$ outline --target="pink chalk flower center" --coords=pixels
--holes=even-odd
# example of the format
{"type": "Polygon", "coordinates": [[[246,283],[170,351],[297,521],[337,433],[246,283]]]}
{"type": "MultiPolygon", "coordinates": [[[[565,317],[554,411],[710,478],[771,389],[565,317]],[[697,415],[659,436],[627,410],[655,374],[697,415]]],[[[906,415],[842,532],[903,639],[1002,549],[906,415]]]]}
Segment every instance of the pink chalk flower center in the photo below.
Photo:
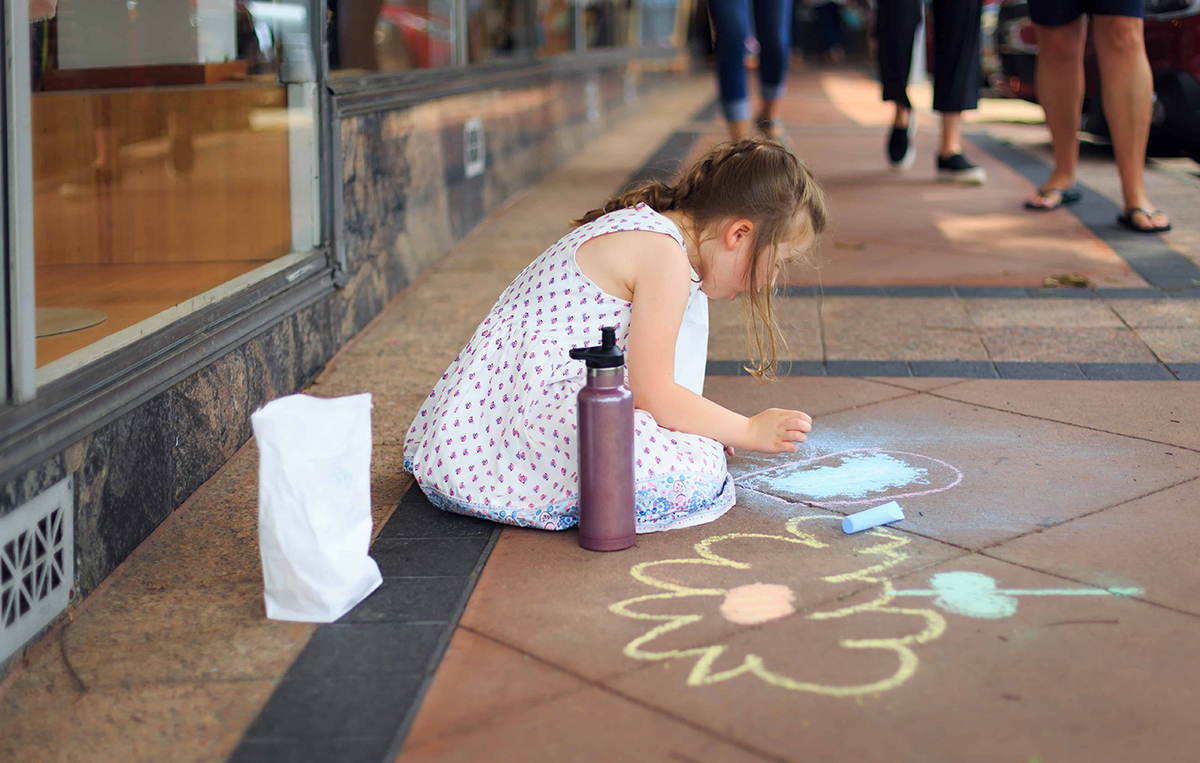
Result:
{"type": "Polygon", "coordinates": [[[760,583],[755,583],[728,589],[719,610],[721,615],[730,622],[749,625],[763,623],[789,615],[795,612],[793,591],[785,585],[760,583]]]}

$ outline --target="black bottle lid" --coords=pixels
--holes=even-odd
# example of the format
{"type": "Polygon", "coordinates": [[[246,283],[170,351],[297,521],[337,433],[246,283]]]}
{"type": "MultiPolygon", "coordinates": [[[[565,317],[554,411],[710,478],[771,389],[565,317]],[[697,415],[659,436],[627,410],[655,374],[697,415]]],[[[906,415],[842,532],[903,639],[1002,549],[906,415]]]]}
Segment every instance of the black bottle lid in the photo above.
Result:
{"type": "Polygon", "coordinates": [[[588,368],[600,369],[620,367],[624,365],[624,355],[616,346],[615,327],[602,327],[602,345],[595,347],[587,347],[571,349],[569,354],[572,359],[584,360],[588,368]]]}

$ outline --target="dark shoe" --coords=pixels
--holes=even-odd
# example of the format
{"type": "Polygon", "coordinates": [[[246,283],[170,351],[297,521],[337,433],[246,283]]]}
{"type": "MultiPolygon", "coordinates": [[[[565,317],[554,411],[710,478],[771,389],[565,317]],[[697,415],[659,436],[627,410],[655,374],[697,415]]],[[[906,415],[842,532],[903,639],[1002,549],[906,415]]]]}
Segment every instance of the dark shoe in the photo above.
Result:
{"type": "Polygon", "coordinates": [[[986,180],[986,171],[981,167],[974,165],[961,154],[955,154],[948,157],[939,156],[937,160],[937,178],[938,182],[966,185],[982,185],[986,180]]]}
{"type": "Polygon", "coordinates": [[[1122,214],[1117,216],[1117,222],[1132,231],[1140,233],[1152,234],[1156,234],[1169,231],[1173,228],[1169,222],[1161,226],[1154,226],[1151,221],[1150,227],[1143,227],[1137,224],[1133,218],[1133,214],[1141,212],[1149,221],[1156,215],[1161,213],[1157,210],[1148,210],[1141,208],[1134,207],[1127,210],[1122,214]]]}
{"type": "Polygon", "coordinates": [[[894,124],[888,143],[887,150],[889,162],[894,169],[906,170],[911,167],[915,159],[915,147],[914,142],[917,126],[917,118],[915,114],[910,114],[909,123],[905,128],[894,124]]]}
{"type": "Polygon", "coordinates": [[[1059,201],[1053,205],[1038,205],[1027,199],[1024,205],[1026,209],[1037,211],[1051,211],[1060,207],[1076,203],[1081,200],[1082,195],[1078,190],[1053,187],[1042,187],[1037,192],[1037,196],[1044,201],[1052,194],[1059,193],[1059,201]]]}

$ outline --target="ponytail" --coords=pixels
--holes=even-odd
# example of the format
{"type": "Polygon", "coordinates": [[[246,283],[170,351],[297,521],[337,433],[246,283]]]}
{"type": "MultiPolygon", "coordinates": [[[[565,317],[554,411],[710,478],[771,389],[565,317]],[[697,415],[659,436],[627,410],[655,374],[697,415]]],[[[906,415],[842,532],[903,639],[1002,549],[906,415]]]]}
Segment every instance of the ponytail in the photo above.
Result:
{"type": "Polygon", "coordinates": [[[646,181],[618,196],[610,199],[602,208],[591,210],[581,217],[572,221],[572,226],[580,226],[591,222],[605,214],[622,209],[634,207],[643,203],[658,212],[663,212],[677,208],[676,203],[677,186],[656,180],[646,181]]]}
{"type": "Polygon", "coordinates": [[[772,297],[772,281],[779,262],[778,245],[796,235],[797,216],[817,240],[827,225],[828,217],[824,195],[808,168],[790,150],[774,140],[748,139],[716,145],[673,182],[647,181],[608,201],[602,208],[594,209],[572,223],[577,226],[589,223],[605,214],[644,203],[658,213],[679,210],[689,217],[692,236],[705,236],[722,220],[746,218],[757,225],[750,253],[750,284],[746,297],[748,344],[755,363],[746,370],[758,378],[771,378],[774,373],[779,335],[772,297]]]}

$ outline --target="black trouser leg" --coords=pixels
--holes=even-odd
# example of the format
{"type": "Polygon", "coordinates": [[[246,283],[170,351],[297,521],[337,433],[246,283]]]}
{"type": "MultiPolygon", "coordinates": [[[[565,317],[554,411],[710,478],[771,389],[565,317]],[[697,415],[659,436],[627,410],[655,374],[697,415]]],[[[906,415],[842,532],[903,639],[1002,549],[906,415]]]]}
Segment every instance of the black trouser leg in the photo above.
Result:
{"type": "Polygon", "coordinates": [[[933,110],[943,113],[952,113],[975,109],[977,105],[981,74],[981,0],[933,0],[932,17],[934,56],[934,87],[933,110]]]}
{"type": "MultiPolygon", "coordinates": [[[[921,17],[921,0],[878,0],[875,25],[877,42],[878,61],[884,101],[895,101],[901,108],[912,109],[906,90],[912,62],[914,39],[921,17]]],[[[969,3],[973,0],[958,0],[969,3]]]]}

